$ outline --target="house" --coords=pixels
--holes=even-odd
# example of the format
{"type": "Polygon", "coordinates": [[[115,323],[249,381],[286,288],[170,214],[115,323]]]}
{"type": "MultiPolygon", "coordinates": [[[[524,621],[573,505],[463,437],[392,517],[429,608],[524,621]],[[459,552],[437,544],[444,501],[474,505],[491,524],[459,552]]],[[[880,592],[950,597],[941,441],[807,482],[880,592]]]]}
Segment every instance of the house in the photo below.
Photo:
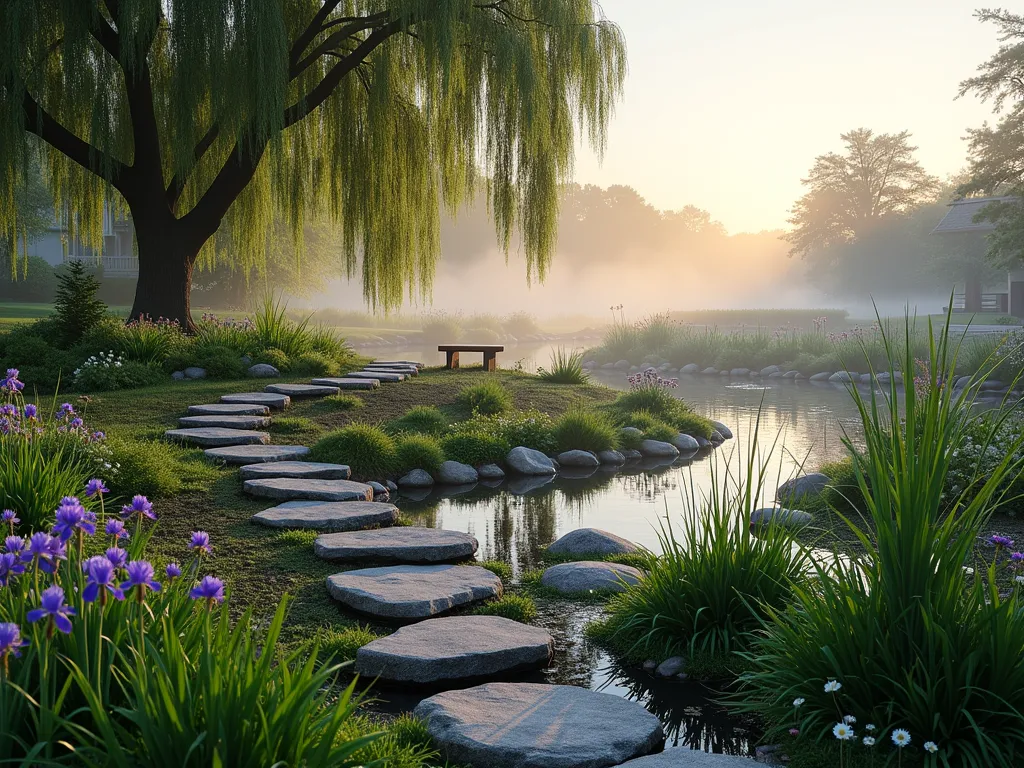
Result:
{"type": "Polygon", "coordinates": [[[55,218],[44,234],[31,241],[27,248],[27,255],[40,257],[55,267],[69,260],[81,260],[99,267],[101,276],[105,278],[137,278],[139,273],[138,258],[133,248],[134,228],[130,217],[121,217],[105,205],[103,221],[103,249],[99,255],[94,249],[86,247],[78,240],[70,239],[66,225],[55,218]]]}

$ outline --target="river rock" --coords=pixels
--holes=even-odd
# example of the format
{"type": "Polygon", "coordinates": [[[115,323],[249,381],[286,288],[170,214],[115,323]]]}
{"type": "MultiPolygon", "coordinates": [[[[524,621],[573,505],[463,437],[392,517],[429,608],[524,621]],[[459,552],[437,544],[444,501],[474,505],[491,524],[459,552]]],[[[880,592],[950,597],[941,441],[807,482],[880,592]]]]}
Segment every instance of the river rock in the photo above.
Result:
{"type": "Polygon", "coordinates": [[[1007,384],[1004,382],[997,379],[987,379],[980,384],[979,390],[985,392],[992,392],[1001,391],[1007,388],[1007,384]]]}
{"type": "Polygon", "coordinates": [[[628,584],[636,584],[642,577],[642,572],[633,567],[616,563],[597,561],[582,561],[558,564],[547,568],[542,575],[541,584],[564,594],[597,592],[622,592],[628,584]]]}
{"type": "Polygon", "coordinates": [[[618,370],[628,370],[632,367],[628,360],[618,360],[613,366],[618,370]]]}
{"type": "Polygon", "coordinates": [[[621,434],[627,437],[636,438],[641,438],[643,435],[643,431],[636,427],[632,426],[627,426],[620,430],[621,434]]]}
{"type": "Polygon", "coordinates": [[[827,379],[831,382],[836,383],[851,383],[857,375],[856,373],[847,371],[839,371],[833,374],[827,379]]]}
{"type": "Polygon", "coordinates": [[[763,377],[768,377],[776,373],[781,373],[780,367],[776,365],[771,365],[761,369],[759,373],[763,377]]]}
{"type": "Polygon", "coordinates": [[[417,563],[451,562],[471,558],[478,548],[478,542],[474,537],[459,531],[413,526],[398,527],[325,534],[318,537],[314,543],[314,552],[319,558],[335,561],[347,561],[372,560],[417,563]]]}
{"type": "Polygon", "coordinates": [[[734,377],[746,377],[750,375],[750,369],[746,368],[734,368],[730,370],[730,375],[734,377]]]}
{"type": "Polygon", "coordinates": [[[311,385],[334,387],[340,390],[370,390],[380,387],[380,382],[375,379],[341,378],[329,377],[331,378],[316,378],[311,380],[311,385]]]}
{"type": "Polygon", "coordinates": [[[255,444],[253,445],[241,445],[209,449],[203,452],[209,459],[235,465],[245,465],[294,460],[310,454],[310,449],[304,446],[290,445],[267,445],[255,444]]]}
{"type": "Polygon", "coordinates": [[[776,498],[781,500],[790,499],[798,499],[804,496],[820,494],[831,481],[830,477],[822,473],[811,473],[798,477],[792,478],[784,483],[777,489],[776,498]]]}
{"type": "Polygon", "coordinates": [[[391,493],[388,487],[376,481],[367,481],[367,483],[373,490],[373,502],[389,502],[391,493]]]}
{"type": "Polygon", "coordinates": [[[504,470],[502,470],[497,464],[486,464],[477,468],[478,477],[482,480],[502,480],[505,476],[504,470]]]}
{"type": "Polygon", "coordinates": [[[701,367],[694,363],[690,363],[685,365],[681,368],[679,372],[683,374],[695,374],[699,372],[701,367]]]}
{"type": "Polygon", "coordinates": [[[600,368],[606,370],[610,370],[615,368],[615,364],[610,362],[601,365],[600,368]]]}
{"type": "Polygon", "coordinates": [[[637,461],[642,460],[643,456],[638,450],[632,449],[623,449],[621,453],[627,462],[637,461]]]}
{"type": "Polygon", "coordinates": [[[240,476],[242,480],[262,478],[275,478],[335,479],[348,480],[352,473],[347,465],[299,461],[283,461],[243,466],[240,471],[240,476]]]}
{"type": "Polygon", "coordinates": [[[171,375],[172,380],[179,381],[185,380],[185,375],[183,371],[173,371],[171,375]]]}
{"type": "Polygon", "coordinates": [[[205,448],[259,444],[268,444],[271,436],[265,432],[237,429],[210,427],[166,430],[165,437],[169,440],[205,448]]]}
{"type": "Polygon", "coordinates": [[[239,393],[224,395],[220,398],[221,403],[236,404],[249,404],[264,405],[270,408],[281,410],[287,408],[290,404],[290,397],[283,395],[266,392],[258,392],[256,393],[239,393]]]}
{"type": "Polygon", "coordinates": [[[598,453],[597,458],[601,465],[618,466],[624,464],[626,460],[623,454],[615,450],[606,450],[598,453]]]}
{"type": "Polygon", "coordinates": [[[820,372],[810,376],[809,380],[812,382],[828,381],[833,374],[830,372],[820,372]]]}
{"type": "Polygon", "coordinates": [[[436,481],[441,484],[448,485],[464,485],[476,483],[479,479],[479,475],[476,469],[469,465],[454,461],[449,460],[442,463],[439,468],[436,474],[436,481]]]}
{"type": "Polygon", "coordinates": [[[268,428],[272,422],[269,416],[237,415],[193,415],[179,418],[179,426],[184,428],[201,427],[218,427],[232,429],[251,430],[268,428]]]}
{"type": "Polygon", "coordinates": [[[646,457],[671,458],[675,457],[679,455],[679,450],[673,444],[660,441],[646,439],[641,441],[639,448],[640,453],[646,457]]]}
{"type": "Polygon", "coordinates": [[[548,665],[553,654],[554,642],[550,634],[542,629],[497,616],[456,616],[427,620],[398,629],[395,633],[374,641],[357,650],[355,672],[367,679],[378,679],[398,683],[422,685],[461,680],[478,679],[544,667],[548,665]]]}
{"type": "Polygon", "coordinates": [[[459,606],[501,596],[503,592],[501,579],[490,571],[478,566],[438,565],[399,565],[347,571],[327,577],[327,587],[331,597],[354,610],[382,618],[407,619],[423,619],[443,613],[459,606]]]}
{"type": "Polygon", "coordinates": [[[694,437],[698,445],[701,450],[705,450],[713,447],[713,444],[706,438],[702,436],[698,435],[694,437]]]}
{"type": "Polygon", "coordinates": [[[701,375],[705,375],[710,376],[718,375],[718,370],[713,367],[706,367],[701,371],[701,375]]]}
{"type": "Polygon", "coordinates": [[[672,441],[672,445],[676,447],[680,453],[690,453],[695,452],[699,449],[699,445],[695,439],[689,435],[680,432],[672,441]]]}
{"type": "Polygon", "coordinates": [[[716,430],[712,430],[709,436],[708,440],[712,445],[717,447],[725,442],[725,438],[716,430]]]}
{"type": "Polygon", "coordinates": [[[293,478],[263,478],[243,481],[243,491],[251,496],[283,500],[332,501],[336,502],[355,501],[372,501],[373,492],[369,485],[346,480],[297,479],[293,478]]]}
{"type": "Polygon", "coordinates": [[[711,420],[711,423],[717,432],[725,439],[733,439],[734,435],[730,428],[722,422],[715,420],[711,420]]]}
{"type": "Polygon", "coordinates": [[[339,394],[339,388],[334,386],[295,384],[273,384],[265,386],[265,390],[270,393],[283,394],[292,397],[322,397],[339,394]]]}
{"type": "Polygon", "coordinates": [[[413,715],[424,722],[428,732],[449,762],[481,768],[604,768],[659,750],[665,742],[661,722],[641,705],[616,695],[592,691],[581,687],[532,683],[489,683],[473,688],[444,692],[423,700],[414,709],[413,715]]]}
{"type": "Polygon", "coordinates": [[[399,488],[431,488],[434,484],[434,480],[429,473],[421,469],[415,469],[402,476],[398,481],[399,488]]]}
{"type": "Polygon", "coordinates": [[[760,761],[753,760],[743,757],[706,752],[696,749],[690,749],[686,747],[674,747],[659,753],[638,758],[621,764],[620,768],[749,768],[760,761]]]}
{"type": "Polygon", "coordinates": [[[211,404],[195,405],[189,406],[188,411],[189,415],[228,415],[251,416],[268,416],[270,412],[269,407],[261,405],[216,403],[218,404],[211,404]]]}
{"type": "Polygon", "coordinates": [[[354,531],[369,528],[391,526],[399,519],[399,509],[391,504],[362,501],[337,502],[289,501],[256,514],[250,519],[254,522],[271,527],[312,529],[330,531],[354,531]]]}
{"type": "Polygon", "coordinates": [[[665,660],[658,665],[655,671],[656,676],[666,678],[672,677],[683,671],[685,666],[685,658],[680,656],[674,656],[665,660]]]}
{"type": "Polygon", "coordinates": [[[551,459],[542,452],[522,446],[518,446],[512,449],[506,457],[506,465],[515,472],[524,475],[552,475],[556,473],[556,468],[551,459]]]}
{"type": "Polygon", "coordinates": [[[810,524],[813,520],[812,514],[799,510],[782,508],[762,508],[752,511],[750,517],[751,526],[759,527],[772,523],[789,528],[799,528],[810,524]]]}
{"type": "Polygon", "coordinates": [[[193,366],[183,369],[184,376],[188,379],[205,379],[207,376],[207,371],[200,367],[193,366]]]}
{"type": "Polygon", "coordinates": [[[272,365],[264,363],[259,363],[248,368],[247,372],[250,377],[257,378],[275,378],[280,376],[280,371],[272,365]]]}
{"type": "Polygon", "coordinates": [[[554,542],[546,549],[550,554],[577,556],[581,555],[598,556],[633,553],[639,551],[639,547],[633,543],[612,533],[594,528],[582,528],[568,532],[554,542]]]}
{"type": "Polygon", "coordinates": [[[517,475],[510,478],[507,483],[506,487],[508,491],[514,495],[523,496],[530,494],[554,482],[555,474],[547,474],[545,475],[517,475]]]}
{"type": "Polygon", "coordinates": [[[589,451],[579,450],[571,450],[560,453],[556,458],[559,465],[563,467],[593,468],[599,466],[600,462],[597,456],[589,451]]]}
{"type": "Polygon", "coordinates": [[[780,371],[771,374],[767,377],[770,379],[781,379],[785,378],[785,374],[780,371]]]}
{"type": "Polygon", "coordinates": [[[794,370],[790,370],[783,373],[784,378],[793,379],[799,376],[801,372],[794,370]]]}

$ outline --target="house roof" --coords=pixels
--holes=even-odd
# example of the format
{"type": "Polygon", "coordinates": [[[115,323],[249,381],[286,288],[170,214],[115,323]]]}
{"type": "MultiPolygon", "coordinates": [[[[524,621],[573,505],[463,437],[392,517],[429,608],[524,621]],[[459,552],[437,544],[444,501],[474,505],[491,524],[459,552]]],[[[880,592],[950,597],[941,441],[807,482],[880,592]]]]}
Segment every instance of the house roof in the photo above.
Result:
{"type": "Polygon", "coordinates": [[[968,198],[953,201],[949,205],[949,210],[932,231],[932,234],[940,234],[979,231],[992,231],[996,226],[990,221],[974,221],[974,217],[989,203],[1011,201],[1017,198],[1005,196],[1003,197],[968,198]]]}

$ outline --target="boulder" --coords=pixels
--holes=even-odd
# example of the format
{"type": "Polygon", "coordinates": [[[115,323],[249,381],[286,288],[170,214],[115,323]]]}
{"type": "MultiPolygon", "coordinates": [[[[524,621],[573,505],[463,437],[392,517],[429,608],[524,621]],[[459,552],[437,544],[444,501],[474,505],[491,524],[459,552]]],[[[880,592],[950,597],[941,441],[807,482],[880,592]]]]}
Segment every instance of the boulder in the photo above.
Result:
{"type": "Polygon", "coordinates": [[[391,493],[388,487],[376,481],[368,481],[367,483],[373,490],[373,502],[389,502],[391,493]]]}
{"type": "Polygon", "coordinates": [[[281,478],[332,479],[348,480],[351,475],[350,468],[346,465],[326,463],[298,461],[281,461],[268,463],[259,463],[243,466],[240,471],[241,480],[276,477],[281,478]]]}
{"type": "Polygon", "coordinates": [[[636,438],[641,438],[643,435],[643,431],[636,427],[632,426],[627,426],[620,430],[621,434],[627,437],[636,438]]]}
{"type": "Polygon", "coordinates": [[[712,430],[712,431],[709,437],[709,441],[712,445],[717,447],[725,442],[725,438],[716,430],[712,430]]]}
{"type": "Polygon", "coordinates": [[[506,465],[513,471],[522,475],[552,475],[556,473],[556,467],[550,458],[539,451],[522,446],[518,446],[512,449],[506,457],[506,465]]]}
{"type": "Polygon", "coordinates": [[[430,474],[424,470],[420,469],[415,469],[398,479],[398,486],[401,488],[428,488],[434,486],[434,481],[430,474]]]}
{"type": "Polygon", "coordinates": [[[267,406],[247,404],[236,404],[218,403],[214,404],[195,405],[189,406],[188,411],[189,415],[230,415],[253,416],[269,416],[270,410],[267,406]]]}
{"type": "Polygon", "coordinates": [[[746,368],[734,368],[729,371],[731,376],[736,377],[746,377],[750,375],[750,369],[746,368]]]}
{"type": "Polygon", "coordinates": [[[504,479],[505,475],[504,471],[497,464],[486,464],[477,468],[478,477],[483,480],[499,480],[504,479]]]}
{"type": "Polygon", "coordinates": [[[590,468],[599,466],[600,462],[597,456],[589,451],[579,450],[571,450],[560,453],[556,458],[559,465],[563,467],[573,467],[590,468]]]}
{"type": "Polygon", "coordinates": [[[711,376],[718,375],[718,370],[713,367],[706,367],[701,371],[701,375],[706,375],[711,376]]]}
{"type": "Polygon", "coordinates": [[[559,555],[580,556],[601,556],[632,553],[639,551],[639,547],[633,543],[612,533],[594,528],[581,528],[566,533],[550,545],[547,549],[548,553],[559,555]]]}
{"type": "Polygon", "coordinates": [[[661,749],[665,737],[660,721],[641,705],[616,695],[592,691],[581,687],[532,683],[490,683],[472,688],[444,692],[423,700],[414,708],[413,715],[424,722],[431,737],[449,762],[481,768],[606,768],[661,749]]]}
{"type": "Polygon", "coordinates": [[[979,390],[985,392],[992,392],[1006,390],[1008,385],[1004,382],[997,379],[987,379],[980,384],[979,390]]]}
{"type": "Polygon", "coordinates": [[[310,454],[310,449],[304,446],[290,445],[269,445],[255,444],[224,447],[205,450],[204,453],[209,459],[235,465],[245,465],[295,460],[310,454]]]}
{"type": "Polygon", "coordinates": [[[632,367],[628,360],[619,360],[614,364],[614,368],[618,370],[628,370],[632,367]]]}
{"type": "Polygon", "coordinates": [[[270,408],[282,410],[286,408],[290,405],[290,397],[283,395],[266,392],[259,392],[257,393],[240,393],[225,395],[220,398],[221,403],[236,404],[247,404],[264,405],[270,408]]]}
{"type": "Polygon", "coordinates": [[[857,374],[853,372],[845,371],[839,371],[833,374],[827,379],[831,382],[836,383],[848,383],[852,382],[857,374]]]}
{"type": "Polygon", "coordinates": [[[673,677],[683,671],[685,666],[685,658],[680,656],[676,656],[666,659],[657,666],[655,673],[657,676],[665,678],[673,677]]]}
{"type": "Polygon", "coordinates": [[[789,528],[799,528],[810,524],[813,520],[812,514],[799,510],[774,507],[776,508],[762,508],[752,511],[750,517],[750,526],[759,527],[771,523],[789,528]]]}
{"type": "Polygon", "coordinates": [[[700,371],[700,367],[694,363],[684,365],[679,372],[683,374],[695,374],[700,371]]]}
{"type": "Polygon", "coordinates": [[[458,531],[414,526],[402,526],[377,529],[325,534],[318,537],[314,543],[314,553],[320,558],[333,561],[350,562],[365,560],[412,563],[430,563],[458,561],[472,558],[478,547],[478,542],[474,537],[458,531]]]}
{"type": "Polygon", "coordinates": [[[677,448],[680,453],[691,453],[699,450],[699,445],[695,439],[689,435],[682,433],[680,433],[673,439],[671,444],[677,448]]]}
{"type": "Polygon", "coordinates": [[[206,370],[200,367],[193,367],[184,368],[184,376],[188,379],[205,379],[207,375],[206,370]]]}
{"type": "Polygon", "coordinates": [[[770,379],[781,379],[785,378],[785,374],[780,371],[771,374],[767,377],[770,379]]]}
{"type": "Polygon", "coordinates": [[[621,453],[627,462],[642,460],[643,456],[638,450],[632,449],[623,449],[621,453]]]}
{"type": "Polygon", "coordinates": [[[265,387],[265,391],[269,393],[280,394],[286,395],[290,397],[322,397],[339,394],[339,388],[334,386],[295,384],[272,384],[265,387]]]}
{"type": "Polygon", "coordinates": [[[463,605],[502,596],[503,590],[500,578],[490,571],[478,566],[440,565],[399,565],[346,571],[327,578],[328,591],[332,598],[359,612],[382,618],[414,620],[429,618],[463,605]]]}
{"type": "Polygon", "coordinates": [[[484,678],[545,667],[553,656],[554,640],[545,630],[498,616],[455,616],[427,620],[408,626],[359,648],[356,655],[355,672],[367,679],[419,685],[484,678]]]}
{"type": "Polygon", "coordinates": [[[616,563],[597,561],[566,562],[545,569],[541,579],[541,585],[565,594],[599,592],[622,592],[628,584],[636,584],[644,575],[636,568],[616,563]]]}
{"type": "Polygon", "coordinates": [[[172,380],[179,381],[185,380],[185,376],[184,372],[180,371],[173,371],[171,375],[172,380]]]}
{"type": "Polygon", "coordinates": [[[810,376],[810,382],[828,381],[833,374],[830,372],[820,372],[810,376]]]}
{"type": "Polygon", "coordinates": [[[861,384],[870,385],[873,383],[873,376],[870,372],[860,375],[859,380],[861,384]]]}
{"type": "Polygon", "coordinates": [[[725,439],[733,439],[734,435],[730,428],[721,422],[716,420],[711,420],[711,422],[716,431],[725,439]]]}
{"type": "Polygon", "coordinates": [[[790,370],[783,373],[784,378],[793,379],[800,375],[799,371],[794,370],[790,370]]]}
{"type": "Polygon", "coordinates": [[[776,373],[781,373],[780,367],[776,365],[773,365],[762,368],[759,373],[763,377],[768,377],[776,373]]]}
{"type": "Polygon", "coordinates": [[[671,458],[679,455],[679,451],[675,446],[670,443],[654,440],[646,439],[640,442],[639,450],[642,455],[646,457],[671,458]]]}
{"type": "Polygon", "coordinates": [[[392,526],[399,518],[399,509],[391,504],[362,501],[336,502],[290,501],[257,513],[251,518],[252,522],[276,528],[295,528],[334,531],[353,531],[376,527],[392,526]]]}
{"type": "Polygon", "coordinates": [[[807,495],[820,494],[831,481],[830,477],[822,473],[812,473],[792,478],[784,483],[777,489],[776,498],[780,500],[797,499],[807,495]]]}
{"type": "Polygon", "coordinates": [[[469,465],[454,461],[449,460],[442,463],[436,474],[436,482],[445,485],[463,485],[476,483],[479,479],[479,475],[476,469],[469,465]]]}
{"type": "Polygon", "coordinates": [[[240,415],[193,415],[179,418],[179,426],[184,428],[203,427],[218,427],[232,429],[251,430],[264,429],[270,426],[271,420],[269,416],[240,415]]]}
{"type": "Polygon", "coordinates": [[[698,444],[698,445],[701,450],[705,450],[714,447],[710,440],[707,439],[702,436],[698,435],[699,436],[694,436],[694,438],[698,444]]]}
{"type": "Polygon", "coordinates": [[[626,460],[625,456],[618,451],[612,450],[606,450],[598,453],[597,456],[598,460],[602,465],[617,466],[624,464],[626,460]]]}
{"type": "Polygon", "coordinates": [[[372,501],[373,492],[369,485],[346,480],[297,479],[289,478],[263,478],[243,481],[243,491],[249,495],[261,498],[278,499],[283,501],[294,500],[343,502],[348,501],[372,501]]]}
{"type": "Polygon", "coordinates": [[[203,448],[207,448],[259,444],[270,444],[270,435],[265,432],[236,429],[212,427],[201,427],[166,430],[165,437],[169,440],[203,448]]]}
{"type": "Polygon", "coordinates": [[[264,363],[261,363],[250,366],[247,372],[250,377],[257,378],[274,378],[280,376],[280,371],[272,365],[264,363]]]}
{"type": "Polygon", "coordinates": [[[615,364],[610,362],[602,365],[600,367],[605,370],[610,370],[615,368],[615,364]]]}

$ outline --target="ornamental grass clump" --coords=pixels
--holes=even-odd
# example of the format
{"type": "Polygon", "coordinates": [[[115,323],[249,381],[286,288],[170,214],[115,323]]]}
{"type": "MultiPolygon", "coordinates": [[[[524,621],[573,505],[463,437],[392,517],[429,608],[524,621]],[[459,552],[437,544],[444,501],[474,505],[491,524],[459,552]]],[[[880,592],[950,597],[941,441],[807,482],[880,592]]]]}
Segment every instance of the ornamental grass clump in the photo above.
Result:
{"type": "Polygon", "coordinates": [[[467,387],[460,392],[457,401],[471,413],[477,415],[491,416],[511,410],[512,406],[512,398],[508,391],[499,383],[495,381],[488,381],[479,384],[467,387]]]}
{"type": "MultiPolygon", "coordinates": [[[[869,750],[881,760],[935,766],[1019,766],[1024,752],[1024,598],[1019,584],[1003,592],[997,585],[1001,575],[1020,566],[1006,538],[992,539],[993,548],[976,550],[978,539],[1012,478],[1021,472],[1020,435],[994,465],[980,463],[959,492],[951,493],[946,482],[955,453],[984,417],[970,407],[981,378],[962,390],[950,388],[962,339],[950,339],[949,317],[938,336],[928,324],[929,350],[923,382],[892,380],[879,391],[864,394],[851,387],[864,431],[863,449],[846,440],[857,485],[864,499],[864,515],[840,518],[861,547],[814,561],[815,578],[809,586],[796,586],[791,608],[775,608],[745,658],[750,667],[735,702],[741,710],[763,713],[779,732],[793,726],[802,740],[833,742],[833,726],[846,715],[878,726],[870,744],[852,740],[855,750],[869,750]],[[794,715],[794,699],[802,702],[794,715]]],[[[887,335],[883,334],[890,372],[915,370],[908,319],[900,355],[887,335]]],[[[990,442],[1009,411],[989,421],[982,442],[990,442]]]]}
{"type": "Polygon", "coordinates": [[[579,450],[597,452],[616,449],[619,445],[619,429],[605,413],[575,408],[565,412],[554,424],[553,435],[558,451],[579,450]]]}
{"type": "Polygon", "coordinates": [[[697,437],[709,438],[714,427],[709,420],[694,413],[686,403],[671,393],[678,387],[678,380],[663,378],[652,368],[628,377],[629,390],[621,394],[606,408],[621,426],[635,426],[644,429],[640,424],[632,423],[636,414],[643,414],[642,418],[655,420],[670,427],[674,432],[670,437],[658,438],[651,435],[651,439],[670,439],[681,432],[697,437]]]}
{"type": "Polygon", "coordinates": [[[390,422],[388,426],[391,431],[398,433],[404,432],[437,435],[444,431],[448,424],[448,419],[439,409],[433,406],[418,405],[412,408],[402,416],[390,422]]]}
{"type": "Polygon", "coordinates": [[[552,352],[550,365],[548,369],[538,368],[538,375],[540,379],[548,383],[567,384],[582,384],[587,383],[590,374],[582,367],[584,354],[582,350],[567,350],[563,347],[559,347],[552,352]]]}
{"type": "Polygon", "coordinates": [[[407,434],[398,438],[396,442],[396,454],[395,471],[401,475],[414,469],[421,469],[433,475],[445,460],[444,452],[436,439],[428,435],[416,434],[407,434]]]}
{"type": "Polygon", "coordinates": [[[349,466],[354,477],[365,479],[387,477],[397,469],[398,457],[395,440],[380,427],[357,422],[330,433],[319,440],[313,447],[311,454],[313,460],[331,463],[341,463],[349,466]]]}

